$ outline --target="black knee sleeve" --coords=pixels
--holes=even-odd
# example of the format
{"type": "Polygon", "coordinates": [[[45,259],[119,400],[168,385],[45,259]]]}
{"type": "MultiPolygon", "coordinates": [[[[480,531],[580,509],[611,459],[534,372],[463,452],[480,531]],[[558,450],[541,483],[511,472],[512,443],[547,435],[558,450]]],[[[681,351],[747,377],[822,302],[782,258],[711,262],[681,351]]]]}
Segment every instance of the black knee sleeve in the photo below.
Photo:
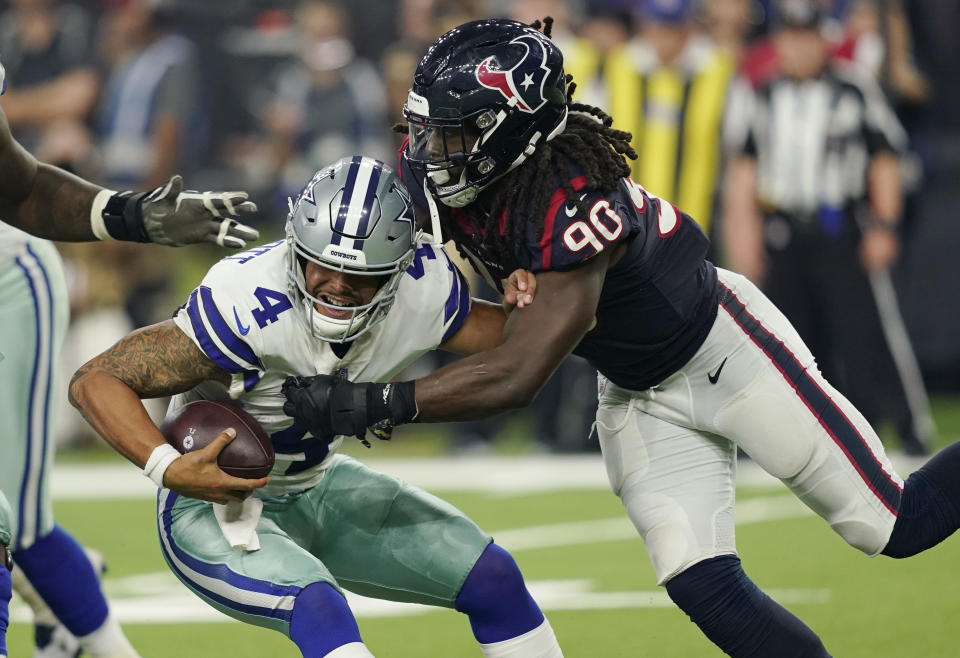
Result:
{"type": "Polygon", "coordinates": [[[719,556],[696,564],[670,580],[666,586],[669,596],[681,608],[709,639],[726,653],[737,658],[830,658],[817,635],[800,620],[761,591],[745,574],[737,556],[719,556]]]}

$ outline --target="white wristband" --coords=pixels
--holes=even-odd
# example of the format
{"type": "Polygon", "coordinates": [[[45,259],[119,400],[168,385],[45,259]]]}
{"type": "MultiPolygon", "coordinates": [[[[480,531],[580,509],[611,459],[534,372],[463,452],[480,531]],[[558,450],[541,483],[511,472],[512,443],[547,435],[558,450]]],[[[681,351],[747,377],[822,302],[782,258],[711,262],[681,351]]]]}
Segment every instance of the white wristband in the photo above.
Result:
{"type": "Polygon", "coordinates": [[[155,448],[148,459],[143,470],[144,475],[151,479],[159,488],[163,488],[163,475],[171,463],[182,455],[171,444],[163,443],[155,448]]]}
{"type": "Polygon", "coordinates": [[[109,200],[116,192],[112,190],[102,189],[96,196],[93,201],[90,212],[90,219],[92,231],[97,238],[101,240],[108,240],[113,239],[107,230],[103,218],[103,212],[109,200]]]}

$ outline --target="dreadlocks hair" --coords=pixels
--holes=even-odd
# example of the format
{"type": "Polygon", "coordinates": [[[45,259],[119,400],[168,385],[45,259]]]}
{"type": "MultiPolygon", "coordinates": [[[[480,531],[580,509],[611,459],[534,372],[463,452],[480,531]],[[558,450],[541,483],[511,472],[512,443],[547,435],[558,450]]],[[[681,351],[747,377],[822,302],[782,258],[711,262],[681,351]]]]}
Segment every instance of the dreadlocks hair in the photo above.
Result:
{"type": "MultiPolygon", "coordinates": [[[[633,134],[612,128],[613,118],[597,107],[573,101],[576,84],[568,73],[565,77],[568,117],[564,131],[548,142],[537,143],[535,152],[524,163],[501,178],[475,201],[463,208],[470,222],[473,236],[483,235],[483,248],[489,249],[497,262],[505,265],[517,262],[519,253],[527,241],[527,226],[533,223],[537,241],[543,237],[545,217],[550,199],[558,188],[564,189],[568,200],[574,201],[583,212],[586,206],[579,200],[570,182],[576,169],[586,178],[586,188],[606,193],[614,191],[622,179],[630,176],[631,169],[625,158],[637,159],[637,154],[630,144],[633,134]],[[505,215],[505,230],[500,234],[500,221],[505,215]]],[[[473,242],[456,221],[444,222],[444,229],[455,241],[458,251],[465,257],[461,244],[473,242]]],[[[551,16],[536,21],[529,25],[550,38],[553,21],[551,16]]],[[[396,132],[406,132],[407,125],[394,126],[396,132]]]]}
{"type": "MultiPolygon", "coordinates": [[[[631,169],[625,158],[636,159],[638,155],[630,145],[633,136],[628,132],[612,128],[613,118],[597,107],[573,101],[576,84],[568,73],[565,77],[568,117],[565,129],[551,141],[538,143],[534,154],[524,163],[504,176],[490,191],[493,195],[483,207],[476,203],[464,207],[475,234],[484,235],[484,246],[491,249],[497,261],[504,264],[516,262],[518,252],[527,242],[527,227],[533,223],[537,241],[543,237],[545,218],[550,199],[558,188],[564,189],[568,200],[575,200],[578,207],[585,212],[584,203],[578,199],[570,182],[576,168],[586,177],[586,188],[608,193],[614,191],[622,179],[630,176],[631,169]],[[505,230],[500,235],[500,218],[506,215],[505,230]]],[[[534,22],[530,25],[550,38],[554,19],[547,17],[534,22]]],[[[465,236],[458,225],[451,228],[459,244],[465,236]]]]}

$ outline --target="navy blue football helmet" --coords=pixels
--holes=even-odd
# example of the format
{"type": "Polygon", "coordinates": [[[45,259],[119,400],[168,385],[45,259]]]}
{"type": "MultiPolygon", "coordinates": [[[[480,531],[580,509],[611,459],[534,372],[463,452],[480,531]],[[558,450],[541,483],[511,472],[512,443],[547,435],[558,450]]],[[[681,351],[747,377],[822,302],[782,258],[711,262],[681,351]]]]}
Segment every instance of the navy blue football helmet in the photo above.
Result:
{"type": "Polygon", "coordinates": [[[425,177],[432,194],[448,206],[461,207],[473,201],[479,192],[519,165],[534,152],[538,144],[548,141],[564,130],[567,116],[566,87],[562,54],[553,41],[532,27],[516,21],[491,19],[466,23],[449,31],[430,47],[417,68],[404,110],[409,126],[408,161],[419,176],[425,177]]]}

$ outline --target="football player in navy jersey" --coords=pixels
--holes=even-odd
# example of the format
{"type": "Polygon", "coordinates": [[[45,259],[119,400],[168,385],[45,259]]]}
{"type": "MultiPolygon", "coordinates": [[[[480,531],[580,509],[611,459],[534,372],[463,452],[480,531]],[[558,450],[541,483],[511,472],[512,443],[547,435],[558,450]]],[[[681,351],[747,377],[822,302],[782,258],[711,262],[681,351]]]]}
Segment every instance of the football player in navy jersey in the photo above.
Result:
{"type": "Polygon", "coordinates": [[[610,483],[644,540],[660,585],[711,641],[731,656],[792,658],[829,656],[814,631],[758,589],[741,568],[734,539],[734,487],[737,446],[777,477],[851,545],[869,555],[911,556],[940,542],[960,527],[960,443],[949,446],[904,482],[893,469],[876,434],[859,412],[822,377],[811,354],[784,316],[747,279],[706,262],[707,240],[691,218],[628,179],[629,135],[612,129],[610,118],[596,108],[572,101],[573,86],[564,74],[562,56],[545,30],[502,19],[462,24],[437,40],[419,63],[405,109],[410,135],[401,159],[408,188],[421,192],[417,201],[480,271],[495,284],[518,266],[537,272],[537,300],[509,317],[500,347],[463,359],[419,380],[382,385],[348,383],[324,376],[289,383],[285,411],[318,435],[357,434],[402,423],[467,420],[527,406],[562,359],[571,352],[585,357],[599,370],[600,403],[596,423],[610,483]]]}

